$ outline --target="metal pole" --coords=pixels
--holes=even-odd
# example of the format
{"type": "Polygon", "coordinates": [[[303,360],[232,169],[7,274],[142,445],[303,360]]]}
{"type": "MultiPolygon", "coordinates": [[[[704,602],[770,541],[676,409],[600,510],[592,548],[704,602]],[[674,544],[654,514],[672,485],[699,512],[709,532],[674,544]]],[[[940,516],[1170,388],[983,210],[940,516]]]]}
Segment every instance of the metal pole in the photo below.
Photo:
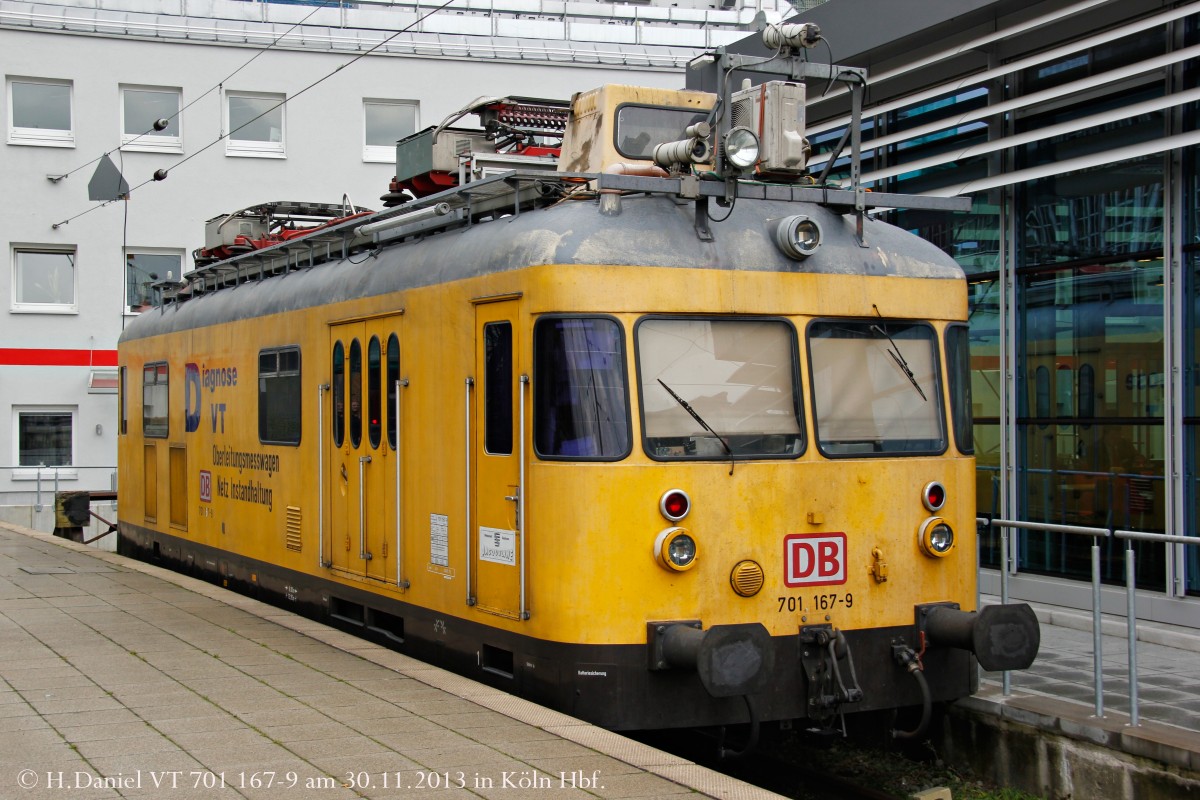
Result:
{"type": "Polygon", "coordinates": [[[1097,543],[1091,546],[1092,568],[1092,589],[1094,653],[1095,716],[1099,718],[1104,718],[1103,697],[1102,648],[1102,639],[1101,616],[1100,547],[1097,543]]]}
{"type": "Polygon", "coordinates": [[[43,505],[41,499],[41,470],[44,465],[39,463],[36,473],[36,488],[35,511],[40,513],[43,509],[43,505]]]}
{"type": "Polygon", "coordinates": [[[1130,725],[1135,726],[1140,725],[1139,716],[1136,631],[1137,627],[1136,606],[1136,585],[1135,552],[1132,546],[1132,541],[1127,541],[1126,552],[1127,631],[1128,639],[1129,690],[1130,696],[1130,725]]]}
{"type": "MultiPolygon", "coordinates": [[[[1008,604],[1009,589],[1008,584],[1009,577],[1008,564],[1009,560],[1008,539],[1008,528],[1001,528],[1001,547],[1002,551],[1000,576],[1001,584],[1001,605],[1008,604]]],[[[1011,671],[1005,670],[1002,674],[1002,694],[1008,697],[1011,693],[1011,671]]]]}

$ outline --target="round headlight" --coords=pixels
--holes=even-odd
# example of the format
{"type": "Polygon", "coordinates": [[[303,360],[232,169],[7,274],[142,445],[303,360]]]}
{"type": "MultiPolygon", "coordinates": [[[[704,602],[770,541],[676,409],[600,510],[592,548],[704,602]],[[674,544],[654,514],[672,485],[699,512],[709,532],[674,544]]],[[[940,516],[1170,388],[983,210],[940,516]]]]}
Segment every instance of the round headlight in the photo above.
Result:
{"type": "Polygon", "coordinates": [[[757,135],[749,129],[744,127],[734,127],[726,135],[724,141],[725,157],[727,161],[739,170],[747,169],[757,163],[759,159],[760,145],[757,135]]]}
{"type": "Polygon", "coordinates": [[[695,562],[697,554],[697,543],[685,528],[673,527],[660,532],[656,538],[654,549],[655,558],[661,566],[674,571],[684,571],[691,568],[695,562]]]}
{"type": "Polygon", "coordinates": [[[922,524],[919,534],[919,541],[922,552],[929,556],[938,558],[946,556],[953,549],[955,538],[953,530],[945,520],[939,517],[931,517],[922,524]]]}

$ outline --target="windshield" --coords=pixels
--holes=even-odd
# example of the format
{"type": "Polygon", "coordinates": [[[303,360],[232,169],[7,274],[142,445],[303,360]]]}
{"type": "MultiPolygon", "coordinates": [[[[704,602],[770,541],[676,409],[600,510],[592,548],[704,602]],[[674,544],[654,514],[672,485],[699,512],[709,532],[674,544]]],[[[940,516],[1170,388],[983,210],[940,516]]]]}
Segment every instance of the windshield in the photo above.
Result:
{"type": "Polygon", "coordinates": [[[646,453],[656,459],[692,458],[718,460],[734,457],[774,457],[798,455],[804,449],[795,376],[795,334],[790,324],[777,320],[722,320],[646,318],[637,327],[638,364],[646,453]]]}
{"type": "Polygon", "coordinates": [[[809,343],[818,445],[823,453],[831,456],[941,453],[947,448],[934,331],[928,324],[882,320],[865,321],[817,321],[809,327],[809,343]]]}

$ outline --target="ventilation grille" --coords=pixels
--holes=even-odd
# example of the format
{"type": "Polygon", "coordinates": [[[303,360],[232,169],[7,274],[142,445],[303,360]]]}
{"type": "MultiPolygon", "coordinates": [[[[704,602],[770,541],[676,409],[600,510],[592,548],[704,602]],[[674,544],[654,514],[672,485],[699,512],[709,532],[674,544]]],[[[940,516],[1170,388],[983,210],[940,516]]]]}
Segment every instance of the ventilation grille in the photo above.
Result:
{"type": "Polygon", "coordinates": [[[301,533],[302,513],[299,507],[291,506],[287,506],[286,510],[285,533],[285,544],[287,549],[298,552],[302,550],[302,540],[301,533]]]}
{"type": "Polygon", "coordinates": [[[758,131],[754,114],[755,103],[753,96],[748,96],[734,101],[731,106],[731,127],[746,127],[756,132],[758,131]]]}
{"type": "Polygon", "coordinates": [[[764,574],[760,565],[754,561],[746,560],[735,565],[731,574],[730,579],[733,590],[740,596],[749,597],[759,593],[764,583],[764,574]]]}

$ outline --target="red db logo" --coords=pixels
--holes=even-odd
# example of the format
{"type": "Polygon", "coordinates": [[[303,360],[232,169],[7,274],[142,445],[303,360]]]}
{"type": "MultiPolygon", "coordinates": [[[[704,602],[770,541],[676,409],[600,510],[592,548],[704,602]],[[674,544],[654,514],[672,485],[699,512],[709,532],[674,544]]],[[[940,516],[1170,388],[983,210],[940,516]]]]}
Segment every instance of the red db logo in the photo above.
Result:
{"type": "Polygon", "coordinates": [[[842,584],[846,582],[846,535],[840,532],[824,534],[794,534],[786,536],[784,542],[785,584],[790,587],[812,585],[842,584]]]}
{"type": "Polygon", "coordinates": [[[212,476],[210,471],[202,469],[199,473],[199,488],[200,500],[203,502],[211,502],[212,498],[212,476]]]}

